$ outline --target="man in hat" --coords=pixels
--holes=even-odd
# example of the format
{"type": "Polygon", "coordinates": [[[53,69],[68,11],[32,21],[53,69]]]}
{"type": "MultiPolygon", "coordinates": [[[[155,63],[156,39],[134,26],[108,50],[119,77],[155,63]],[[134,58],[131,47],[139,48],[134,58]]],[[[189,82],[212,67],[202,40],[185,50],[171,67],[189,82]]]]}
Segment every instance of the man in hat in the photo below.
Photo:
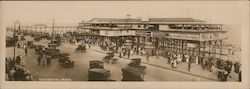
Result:
{"type": "Polygon", "coordinates": [[[28,49],[27,51],[27,46],[25,45],[23,46],[25,51],[25,55],[27,55],[28,49]]]}
{"type": "Polygon", "coordinates": [[[42,55],[39,55],[37,59],[38,63],[38,65],[42,65],[41,64],[42,55]]]}
{"type": "Polygon", "coordinates": [[[191,69],[191,62],[188,62],[188,70],[190,73],[191,69]]]}

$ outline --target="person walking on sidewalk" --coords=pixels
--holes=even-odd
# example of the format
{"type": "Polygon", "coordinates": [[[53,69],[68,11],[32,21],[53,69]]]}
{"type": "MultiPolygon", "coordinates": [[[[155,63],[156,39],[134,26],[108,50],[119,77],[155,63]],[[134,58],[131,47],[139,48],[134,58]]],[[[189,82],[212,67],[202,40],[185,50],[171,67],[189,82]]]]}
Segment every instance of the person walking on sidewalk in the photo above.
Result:
{"type": "Polygon", "coordinates": [[[42,66],[43,67],[45,67],[46,63],[46,59],[45,56],[42,56],[41,60],[42,66]]]}
{"type": "Polygon", "coordinates": [[[42,55],[39,55],[37,59],[39,67],[41,64],[42,55]]]}
{"type": "Polygon", "coordinates": [[[181,62],[181,55],[179,53],[177,56],[177,61],[179,65],[181,62]]]}
{"type": "Polygon", "coordinates": [[[18,55],[16,58],[16,64],[20,65],[21,61],[21,55],[18,55]]]}
{"type": "Polygon", "coordinates": [[[148,63],[149,61],[149,54],[150,53],[146,52],[146,59],[148,63]]]}
{"type": "Polygon", "coordinates": [[[14,76],[15,77],[14,75],[16,72],[14,68],[12,68],[9,73],[9,78],[11,81],[15,80],[14,76]]]}
{"type": "Polygon", "coordinates": [[[28,50],[26,45],[24,45],[25,55],[27,55],[28,50]]]}
{"type": "Polygon", "coordinates": [[[177,59],[175,57],[173,60],[173,68],[177,70],[177,59]]]}
{"type": "Polygon", "coordinates": [[[128,49],[128,59],[130,56],[130,49],[128,49]]]}
{"type": "Polygon", "coordinates": [[[188,70],[190,73],[191,69],[191,62],[188,62],[188,70]]]}

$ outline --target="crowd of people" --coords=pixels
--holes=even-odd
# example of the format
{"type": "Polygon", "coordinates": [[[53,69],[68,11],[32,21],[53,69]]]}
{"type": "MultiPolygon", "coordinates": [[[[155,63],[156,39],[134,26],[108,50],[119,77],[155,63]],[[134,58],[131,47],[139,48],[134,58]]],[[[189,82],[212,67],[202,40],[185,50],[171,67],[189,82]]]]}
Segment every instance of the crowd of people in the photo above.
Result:
{"type": "MultiPolygon", "coordinates": [[[[206,70],[210,72],[215,71],[218,73],[218,79],[222,80],[223,81],[227,81],[228,77],[230,78],[230,75],[231,71],[232,71],[239,74],[239,80],[241,80],[241,63],[236,61],[232,61],[219,58],[203,56],[192,56],[190,55],[171,52],[165,52],[163,56],[166,60],[167,62],[172,68],[177,69],[179,64],[183,63],[181,62],[186,62],[187,64],[187,70],[192,73],[192,64],[196,64],[201,66],[203,70],[206,70]]],[[[97,45],[102,49],[100,50],[108,51],[112,51],[119,54],[120,57],[124,57],[127,56],[127,58],[131,58],[129,57],[134,54],[137,55],[142,56],[146,56],[147,61],[149,62],[149,56],[151,55],[155,52],[150,53],[145,51],[145,48],[141,47],[133,47],[129,49],[120,44],[123,44],[124,44],[126,39],[116,39],[116,40],[101,38],[103,37],[85,36],[84,38],[78,39],[75,37],[66,35],[63,37],[67,38],[70,43],[86,43],[89,48],[93,45],[97,45]],[[118,42],[119,44],[117,44],[117,40],[118,42]]],[[[38,65],[44,66],[50,64],[50,60],[46,59],[46,55],[38,55],[40,56],[36,59],[38,60],[38,65]]],[[[9,59],[5,61],[8,62],[10,67],[8,67],[8,72],[14,68],[15,71],[22,69],[23,68],[17,68],[13,67],[13,59],[9,59]]],[[[20,61],[17,57],[14,63],[21,64],[21,59],[20,61]]],[[[157,51],[154,53],[157,54],[157,51]]]]}
{"type": "Polygon", "coordinates": [[[31,73],[23,68],[24,64],[24,59],[20,57],[22,56],[20,55],[19,55],[15,58],[7,58],[6,56],[6,62],[5,60],[6,68],[5,66],[6,70],[6,74],[9,76],[7,76],[7,80],[12,81],[30,81],[32,80],[32,76],[31,73]]]}
{"type": "MultiPolygon", "coordinates": [[[[164,56],[167,60],[167,64],[169,64],[172,68],[177,69],[179,64],[183,62],[186,62],[187,64],[187,70],[190,72],[192,72],[192,65],[195,64],[200,65],[204,71],[205,70],[206,70],[210,72],[216,71],[218,74],[218,79],[222,80],[223,81],[227,81],[227,79],[231,77],[230,75],[231,71],[235,71],[234,72],[239,74],[239,76],[241,76],[240,65],[241,65],[240,62],[235,61],[231,61],[219,58],[204,56],[191,56],[186,54],[184,55],[179,53],[167,52],[166,52],[164,56]],[[220,75],[221,71],[222,70],[224,71],[222,76],[220,75]]],[[[89,45],[98,44],[101,49],[101,50],[108,51],[113,51],[120,54],[118,55],[121,57],[125,57],[125,55],[128,59],[132,54],[143,56],[146,56],[147,61],[149,62],[149,58],[148,60],[149,55],[153,55],[148,53],[147,53],[143,47],[139,47],[139,49],[136,49],[136,47],[128,49],[126,47],[122,46],[117,47],[116,45],[117,45],[115,41],[104,39],[106,40],[101,40],[96,38],[94,39],[89,38],[86,40],[83,41],[89,44],[89,45]],[[91,41],[92,40],[94,41],[91,41]]],[[[241,78],[238,79],[241,80],[241,78]]],[[[117,39],[116,41],[118,41],[117,39]]]]}

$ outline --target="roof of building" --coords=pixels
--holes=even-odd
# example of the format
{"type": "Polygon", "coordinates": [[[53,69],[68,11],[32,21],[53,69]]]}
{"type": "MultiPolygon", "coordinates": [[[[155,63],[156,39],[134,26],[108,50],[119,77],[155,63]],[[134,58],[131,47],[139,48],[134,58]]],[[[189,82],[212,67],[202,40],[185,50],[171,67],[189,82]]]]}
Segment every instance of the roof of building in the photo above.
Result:
{"type": "Polygon", "coordinates": [[[35,24],[32,26],[46,26],[46,24],[35,24]]]}
{"type": "Polygon", "coordinates": [[[89,21],[87,22],[115,22],[113,23],[118,22],[141,22],[141,19],[133,18],[128,18],[130,19],[124,18],[94,18],[89,21]]]}
{"type": "Polygon", "coordinates": [[[199,19],[189,18],[149,18],[149,21],[152,22],[206,22],[204,21],[199,19]]]}
{"type": "Polygon", "coordinates": [[[129,23],[127,22],[134,23],[149,22],[207,22],[199,19],[189,18],[148,18],[147,20],[143,20],[140,18],[94,18],[86,22],[89,23],[129,23]]]}

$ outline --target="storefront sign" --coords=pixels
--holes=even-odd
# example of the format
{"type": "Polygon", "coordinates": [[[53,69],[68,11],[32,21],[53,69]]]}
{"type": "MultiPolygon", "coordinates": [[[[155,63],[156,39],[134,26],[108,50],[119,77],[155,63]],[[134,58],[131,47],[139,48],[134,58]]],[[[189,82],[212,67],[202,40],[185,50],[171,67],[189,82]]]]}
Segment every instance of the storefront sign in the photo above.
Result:
{"type": "Polygon", "coordinates": [[[169,27],[168,25],[159,25],[159,30],[166,31],[170,28],[169,27]]]}
{"type": "Polygon", "coordinates": [[[204,33],[200,34],[201,41],[215,40],[219,39],[220,37],[219,38],[219,33],[204,33]]]}
{"type": "Polygon", "coordinates": [[[148,31],[136,31],[135,34],[137,36],[143,36],[148,37],[152,37],[152,32],[148,31]]]}
{"type": "Polygon", "coordinates": [[[189,48],[193,48],[197,47],[197,44],[193,43],[187,43],[187,47],[189,48]]]}
{"type": "Polygon", "coordinates": [[[169,38],[179,39],[190,40],[199,40],[200,38],[199,34],[194,34],[180,33],[169,33],[169,38]]]}
{"type": "Polygon", "coordinates": [[[124,36],[135,35],[135,31],[133,30],[124,30],[122,31],[121,32],[121,36],[124,36]]]}
{"type": "Polygon", "coordinates": [[[105,30],[101,30],[100,33],[101,36],[120,36],[121,32],[119,31],[111,31],[105,30]]]}
{"type": "Polygon", "coordinates": [[[169,36],[169,33],[165,32],[153,32],[153,37],[165,38],[169,36]]]}

